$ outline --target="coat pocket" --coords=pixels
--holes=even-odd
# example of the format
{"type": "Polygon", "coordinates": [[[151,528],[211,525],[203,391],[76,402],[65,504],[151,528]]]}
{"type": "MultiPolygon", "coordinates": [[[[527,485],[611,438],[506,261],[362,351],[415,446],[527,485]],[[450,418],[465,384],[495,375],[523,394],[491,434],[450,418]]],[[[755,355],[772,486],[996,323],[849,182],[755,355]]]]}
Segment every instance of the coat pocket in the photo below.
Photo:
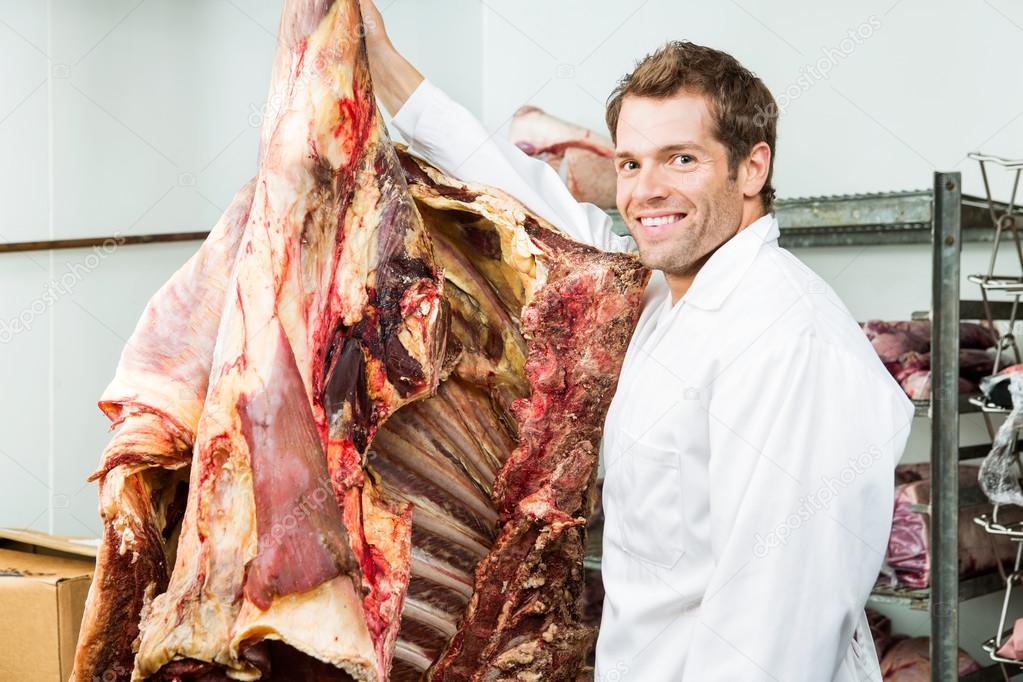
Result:
{"type": "Polygon", "coordinates": [[[677,451],[656,446],[640,439],[633,442],[622,458],[624,490],[620,503],[622,512],[620,516],[622,543],[626,551],[639,559],[666,568],[674,566],[684,554],[684,543],[681,458],[677,451]]]}

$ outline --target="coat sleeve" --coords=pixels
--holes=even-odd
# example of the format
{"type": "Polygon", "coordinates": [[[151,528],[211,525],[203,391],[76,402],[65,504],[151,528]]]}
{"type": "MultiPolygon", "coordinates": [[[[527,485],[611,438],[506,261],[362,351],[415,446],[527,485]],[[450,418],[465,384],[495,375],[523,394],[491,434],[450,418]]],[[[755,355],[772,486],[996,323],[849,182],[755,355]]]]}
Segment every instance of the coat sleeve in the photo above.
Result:
{"type": "MultiPolygon", "coordinates": [[[[851,351],[837,348],[809,331],[741,357],[717,377],[709,399],[711,548],[715,563],[692,634],[684,670],[684,682],[746,681],[819,682],[832,680],[849,649],[852,635],[883,560],[890,531],[893,505],[893,469],[905,445],[912,417],[905,396],[851,351]]],[[[871,645],[856,655],[873,656],[871,645]]]]}
{"type": "Polygon", "coordinates": [[[497,187],[510,194],[574,239],[606,251],[637,251],[633,238],[619,236],[611,232],[611,218],[595,205],[577,202],[555,171],[544,162],[530,157],[495,133],[489,133],[467,109],[455,102],[429,81],[424,80],[395,115],[392,123],[408,144],[410,151],[428,161],[447,174],[464,181],[497,187]]]}

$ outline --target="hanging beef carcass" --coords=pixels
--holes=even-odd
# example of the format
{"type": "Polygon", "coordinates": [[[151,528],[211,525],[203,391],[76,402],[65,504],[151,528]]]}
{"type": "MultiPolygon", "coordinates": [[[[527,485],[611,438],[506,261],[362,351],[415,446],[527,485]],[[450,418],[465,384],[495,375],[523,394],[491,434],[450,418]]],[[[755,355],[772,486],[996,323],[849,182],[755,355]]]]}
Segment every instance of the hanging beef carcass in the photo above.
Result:
{"type": "Polygon", "coordinates": [[[391,147],[374,103],[355,0],[286,0],[256,180],[240,192],[201,250],[150,302],[100,403],[119,428],[96,470],[105,532],[76,657],[74,680],[393,680],[574,679],[594,632],[579,621],[585,519],[590,510],[602,421],[638,311],[647,274],[631,256],[602,253],[570,241],[500,191],[459,183],[391,147]]]}

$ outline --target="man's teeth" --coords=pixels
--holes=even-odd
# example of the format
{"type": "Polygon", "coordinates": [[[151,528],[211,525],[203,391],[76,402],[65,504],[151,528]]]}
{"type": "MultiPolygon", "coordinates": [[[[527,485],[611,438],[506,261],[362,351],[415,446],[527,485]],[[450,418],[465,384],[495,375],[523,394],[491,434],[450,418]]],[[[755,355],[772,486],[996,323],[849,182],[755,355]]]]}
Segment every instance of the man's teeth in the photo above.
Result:
{"type": "Polygon", "coordinates": [[[641,224],[645,226],[657,226],[666,224],[681,220],[684,216],[684,214],[671,214],[671,215],[652,217],[641,217],[640,220],[641,224]]]}

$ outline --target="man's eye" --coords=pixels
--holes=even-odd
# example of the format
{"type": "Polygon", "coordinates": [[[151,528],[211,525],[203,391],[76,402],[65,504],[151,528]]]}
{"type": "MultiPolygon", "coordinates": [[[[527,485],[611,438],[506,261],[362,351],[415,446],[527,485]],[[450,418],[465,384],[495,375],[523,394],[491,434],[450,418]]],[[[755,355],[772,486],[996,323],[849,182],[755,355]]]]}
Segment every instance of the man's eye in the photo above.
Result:
{"type": "Polygon", "coordinates": [[[672,158],[672,162],[681,165],[686,165],[696,160],[691,156],[687,154],[677,154],[672,158]]]}
{"type": "Polygon", "coordinates": [[[621,165],[622,170],[630,171],[638,169],[638,163],[634,161],[628,160],[630,161],[624,161],[621,165]]]}

